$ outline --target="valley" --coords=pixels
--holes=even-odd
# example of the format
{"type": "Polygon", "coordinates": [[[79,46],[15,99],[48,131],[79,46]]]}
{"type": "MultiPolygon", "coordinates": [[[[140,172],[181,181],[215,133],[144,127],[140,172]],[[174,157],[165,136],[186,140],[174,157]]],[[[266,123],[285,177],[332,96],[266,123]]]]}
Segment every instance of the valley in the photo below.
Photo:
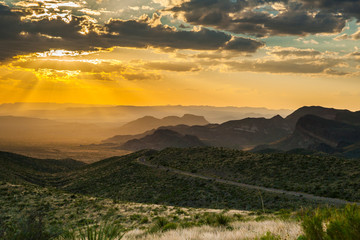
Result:
{"type": "MultiPolygon", "coordinates": [[[[360,172],[358,155],[360,118],[357,112],[316,107],[303,107],[284,118],[278,115],[271,118],[249,118],[218,123],[210,123],[200,116],[185,115],[181,117],[167,117],[160,119],[147,117],[132,121],[120,127],[111,126],[129,135],[109,135],[94,142],[74,138],[69,142],[58,139],[53,142],[46,140],[17,142],[13,139],[0,143],[0,189],[1,193],[0,202],[5,207],[1,211],[2,233],[11,240],[22,234],[43,234],[48,239],[78,239],[85,232],[100,232],[117,234],[117,239],[182,239],[191,235],[203,240],[206,235],[215,240],[219,234],[225,239],[279,239],[297,239],[308,234],[309,226],[305,223],[321,213],[321,219],[331,225],[340,215],[352,208],[353,219],[360,213],[359,202],[360,172]],[[153,122],[147,128],[145,122],[153,122]]],[[[49,121],[31,119],[32,124],[45,131],[52,129],[48,134],[53,134],[55,130],[78,135],[72,126],[66,131],[49,121]]],[[[7,134],[34,129],[32,125],[26,126],[29,119],[20,119],[24,127],[16,129],[16,122],[6,120],[7,134]]],[[[348,221],[346,216],[341,221],[348,221]]]]}

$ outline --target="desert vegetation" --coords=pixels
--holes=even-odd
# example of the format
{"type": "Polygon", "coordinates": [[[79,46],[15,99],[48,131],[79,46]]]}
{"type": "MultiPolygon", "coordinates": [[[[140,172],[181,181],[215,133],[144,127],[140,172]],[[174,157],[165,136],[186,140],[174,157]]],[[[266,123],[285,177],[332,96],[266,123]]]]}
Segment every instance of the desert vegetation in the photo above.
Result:
{"type": "Polygon", "coordinates": [[[354,202],[360,200],[360,194],[357,190],[360,186],[360,167],[358,159],[351,159],[326,155],[312,155],[281,153],[271,153],[265,154],[253,153],[223,148],[189,148],[184,150],[180,150],[175,148],[168,148],[148,158],[151,163],[174,168],[186,171],[199,173],[206,176],[217,177],[234,181],[261,186],[301,192],[310,193],[320,196],[345,199],[354,202]]]}
{"type": "MultiPolygon", "coordinates": [[[[336,234],[347,235],[350,240],[357,239],[357,233],[360,211],[358,206],[326,206],[324,202],[307,200],[298,196],[290,196],[244,188],[204,179],[179,174],[159,168],[147,166],[139,163],[139,158],[144,158],[153,164],[164,165],[188,171],[230,180],[238,179],[235,171],[242,173],[242,181],[261,186],[268,181],[272,181],[272,187],[282,187],[286,185],[288,189],[294,189],[294,182],[307,184],[308,179],[302,179],[312,175],[314,179],[321,180],[332,190],[331,180],[326,180],[336,170],[342,173],[337,177],[347,183],[357,180],[357,167],[354,160],[316,156],[269,154],[255,154],[234,150],[207,147],[203,148],[176,149],[171,148],[161,151],[145,150],[124,156],[110,158],[91,164],[84,164],[74,161],[57,161],[36,159],[9,153],[2,153],[0,164],[3,170],[0,175],[0,226],[0,239],[45,239],[85,239],[89,240],[112,239],[142,239],[146,240],[161,239],[186,239],[192,236],[196,239],[309,239],[336,239],[336,234]],[[296,166],[306,169],[307,173],[296,169],[292,170],[293,178],[285,172],[296,166]],[[247,165],[256,170],[253,175],[247,169],[247,165]],[[330,160],[343,168],[337,170],[330,160]],[[279,174],[277,179],[270,173],[279,174]]],[[[327,195],[317,191],[320,196],[327,195]]]]}
{"type": "Polygon", "coordinates": [[[354,205],[349,205],[341,207],[304,208],[296,211],[283,209],[276,211],[249,211],[218,209],[188,208],[164,205],[148,204],[142,204],[131,202],[117,202],[111,199],[92,197],[80,194],[71,194],[51,188],[9,184],[2,182],[0,186],[1,195],[0,202],[2,207],[0,211],[1,220],[0,238],[8,240],[18,239],[57,240],[82,240],[121,239],[132,240],[139,239],[144,240],[167,239],[172,240],[193,239],[208,240],[223,239],[250,239],[267,240],[271,239],[324,240],[342,239],[351,240],[359,239],[360,206],[354,205]]]}

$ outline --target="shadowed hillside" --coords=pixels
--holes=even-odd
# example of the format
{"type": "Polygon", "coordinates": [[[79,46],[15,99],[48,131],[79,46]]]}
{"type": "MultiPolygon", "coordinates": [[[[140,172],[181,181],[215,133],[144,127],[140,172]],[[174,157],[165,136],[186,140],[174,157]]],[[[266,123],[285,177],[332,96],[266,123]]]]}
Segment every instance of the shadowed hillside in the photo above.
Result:
{"type": "MultiPolygon", "coordinates": [[[[259,146],[252,151],[262,151],[267,148],[270,149],[275,149],[284,151],[288,151],[296,149],[304,149],[316,152],[322,152],[330,154],[336,154],[348,157],[356,157],[360,156],[359,152],[360,132],[360,127],[357,125],[350,125],[350,124],[334,120],[330,120],[313,115],[307,115],[302,117],[297,121],[295,129],[292,135],[281,141],[271,144],[263,146],[259,146]]],[[[354,122],[354,118],[352,118],[352,122],[354,122]]]]}
{"type": "Polygon", "coordinates": [[[7,152],[0,152],[0,180],[15,183],[33,183],[42,185],[47,183],[46,182],[45,178],[50,176],[55,173],[66,172],[81,168],[87,164],[80,162],[70,159],[59,160],[45,159],[40,159],[32,158],[21,155],[11,153],[7,152]]]}

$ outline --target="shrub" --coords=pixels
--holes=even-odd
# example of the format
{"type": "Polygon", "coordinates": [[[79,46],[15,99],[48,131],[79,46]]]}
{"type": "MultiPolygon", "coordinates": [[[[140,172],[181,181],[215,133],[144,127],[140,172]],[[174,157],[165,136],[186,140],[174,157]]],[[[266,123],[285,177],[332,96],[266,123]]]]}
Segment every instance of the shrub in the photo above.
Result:
{"type": "Polygon", "coordinates": [[[5,239],[12,240],[24,240],[22,239],[31,240],[47,240],[57,236],[61,234],[61,230],[53,228],[51,230],[53,231],[48,231],[43,220],[43,212],[39,210],[31,211],[26,218],[21,220],[16,223],[10,223],[2,226],[1,237],[5,239]]]}
{"type": "Polygon", "coordinates": [[[304,231],[304,236],[301,235],[302,239],[313,240],[356,240],[360,239],[360,206],[354,205],[348,205],[341,209],[334,209],[330,208],[324,209],[317,209],[312,212],[308,212],[303,218],[302,226],[304,231]]]}
{"type": "Polygon", "coordinates": [[[91,225],[93,226],[87,225],[85,228],[72,231],[69,231],[60,236],[59,239],[64,240],[118,240],[122,238],[124,234],[123,232],[123,228],[121,226],[115,225],[105,224],[103,225],[91,225]]]}
{"type": "Polygon", "coordinates": [[[309,215],[305,215],[303,219],[302,226],[303,229],[305,234],[305,237],[310,240],[323,240],[325,236],[325,233],[323,227],[323,218],[321,215],[319,210],[317,210],[313,213],[309,213],[309,215]]]}
{"type": "Polygon", "coordinates": [[[228,216],[221,214],[217,214],[215,218],[216,220],[216,225],[221,226],[228,226],[231,221],[231,218],[228,216]]]}
{"type": "Polygon", "coordinates": [[[176,223],[170,222],[171,223],[167,223],[162,229],[162,231],[165,231],[177,229],[178,225],[176,223]]]}
{"type": "Polygon", "coordinates": [[[162,231],[164,226],[168,224],[169,222],[166,218],[160,217],[158,218],[157,218],[155,222],[151,228],[150,228],[149,232],[153,233],[155,232],[162,231]]]}

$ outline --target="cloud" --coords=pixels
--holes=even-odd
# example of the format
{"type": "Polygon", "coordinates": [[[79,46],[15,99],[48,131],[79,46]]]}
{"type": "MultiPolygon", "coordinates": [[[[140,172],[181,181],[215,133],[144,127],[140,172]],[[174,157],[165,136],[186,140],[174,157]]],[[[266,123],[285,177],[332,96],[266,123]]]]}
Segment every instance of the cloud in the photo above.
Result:
{"type": "Polygon", "coordinates": [[[351,18],[349,17],[354,17],[358,19],[359,22],[360,18],[360,0],[301,0],[305,5],[305,7],[322,9],[338,13],[343,13],[346,17],[351,18]]]}
{"type": "Polygon", "coordinates": [[[213,0],[209,1],[199,0],[190,0],[168,9],[171,12],[176,16],[183,18],[186,22],[197,25],[209,26],[235,33],[242,33],[256,36],[277,35],[302,35],[322,33],[335,33],[340,32],[344,27],[346,22],[344,18],[336,12],[325,11],[316,11],[306,8],[299,1],[282,1],[278,0],[268,1],[257,0],[245,1],[213,0]],[[280,12],[272,4],[282,4],[283,8],[280,12]]]}
{"type": "Polygon", "coordinates": [[[154,25],[154,19],[148,18],[143,18],[140,20],[128,20],[112,19],[102,26],[98,25],[90,18],[86,16],[77,17],[73,16],[66,21],[59,17],[53,19],[45,18],[35,21],[21,21],[21,13],[12,12],[9,7],[0,4],[0,60],[21,54],[25,54],[44,51],[51,49],[61,49],[83,51],[93,50],[97,48],[108,48],[116,46],[147,48],[145,47],[188,49],[203,50],[208,50],[227,49],[242,52],[254,52],[264,44],[256,40],[239,37],[233,37],[229,34],[205,28],[199,30],[183,31],[164,25],[154,25]]]}
{"type": "Polygon", "coordinates": [[[121,75],[121,76],[127,80],[131,81],[144,80],[151,80],[149,81],[159,80],[161,79],[161,75],[153,73],[141,73],[135,72],[137,73],[125,73],[121,75]]]}
{"type": "Polygon", "coordinates": [[[278,56],[282,58],[295,57],[317,57],[321,55],[321,52],[317,51],[313,49],[302,49],[290,48],[287,48],[283,49],[277,49],[272,51],[271,54],[278,56]]]}
{"type": "Polygon", "coordinates": [[[358,31],[350,35],[346,34],[343,34],[334,38],[335,41],[346,40],[360,40],[360,28],[358,31]]]}
{"type": "Polygon", "coordinates": [[[44,60],[36,59],[25,60],[13,62],[11,65],[15,67],[20,67],[24,69],[32,69],[41,73],[41,72],[45,71],[49,73],[56,74],[57,78],[61,74],[71,73],[73,75],[78,79],[88,79],[105,81],[109,81],[114,80],[117,75],[127,80],[156,80],[161,79],[161,75],[152,72],[147,69],[145,69],[141,66],[121,63],[112,63],[111,61],[93,62],[80,61],[76,60],[60,61],[57,59],[42,59],[44,60]]]}
{"type": "Polygon", "coordinates": [[[221,32],[202,28],[198,31],[194,30],[190,31],[179,31],[171,27],[164,25],[151,26],[149,23],[152,19],[145,19],[144,21],[128,20],[130,21],[116,20],[112,20],[104,26],[108,32],[108,36],[112,38],[123,46],[144,47],[150,46],[163,48],[167,47],[179,49],[209,50],[224,49],[230,49],[235,51],[254,52],[259,48],[263,46],[263,43],[253,39],[238,37],[233,38],[231,35],[221,32]]]}
{"type": "Polygon", "coordinates": [[[360,28],[358,31],[350,36],[352,40],[360,40],[360,28]]]}
{"type": "Polygon", "coordinates": [[[198,71],[201,69],[200,68],[196,63],[176,62],[149,62],[144,65],[144,66],[150,69],[163,70],[167,71],[184,72],[189,72],[198,71]]]}
{"type": "Polygon", "coordinates": [[[258,60],[252,61],[234,61],[226,63],[226,64],[231,70],[236,71],[262,72],[279,74],[283,73],[306,74],[318,74],[341,75],[345,75],[345,73],[342,74],[338,71],[332,69],[333,67],[337,67],[341,62],[331,59],[323,59],[314,61],[306,59],[290,59],[286,60],[270,60],[262,61],[258,60]]]}

